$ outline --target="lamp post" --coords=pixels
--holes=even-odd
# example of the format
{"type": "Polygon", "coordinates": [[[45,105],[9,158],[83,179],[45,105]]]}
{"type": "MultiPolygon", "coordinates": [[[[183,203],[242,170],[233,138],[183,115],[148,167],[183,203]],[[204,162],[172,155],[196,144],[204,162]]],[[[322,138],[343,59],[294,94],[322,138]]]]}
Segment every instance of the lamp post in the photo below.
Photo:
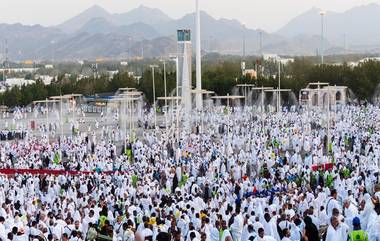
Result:
{"type": "Polygon", "coordinates": [[[281,110],[280,111],[281,105],[281,90],[280,92],[281,86],[281,61],[279,58],[278,65],[278,88],[279,92],[278,90],[277,106],[277,111],[280,112],[281,110]]]}
{"type": "Polygon", "coordinates": [[[160,67],[156,65],[150,65],[150,66],[152,70],[152,74],[153,90],[153,101],[154,117],[154,125],[156,130],[157,126],[157,122],[156,111],[156,106],[155,101],[156,103],[155,88],[155,78],[154,71],[155,73],[155,68],[156,68],[160,67]]]}
{"type": "MultiPolygon", "coordinates": [[[[201,66],[201,29],[200,31],[201,26],[200,19],[199,0],[196,0],[196,89],[199,91],[203,90],[202,89],[202,85],[201,66]]],[[[198,93],[195,97],[196,97],[196,108],[199,110],[203,108],[203,98],[202,93],[198,93]]],[[[190,87],[191,85],[191,78],[190,81],[190,87]]],[[[191,68],[190,71],[191,73],[191,68]]]]}
{"type": "Polygon", "coordinates": [[[179,132],[180,134],[179,127],[179,99],[178,101],[179,93],[179,59],[178,55],[173,55],[169,57],[171,58],[171,60],[175,61],[176,67],[176,117],[177,135],[176,133],[177,139],[177,143],[179,143],[179,132]]]}
{"type": "Polygon", "coordinates": [[[165,104],[165,126],[167,132],[167,108],[168,110],[167,103],[167,89],[166,72],[166,61],[167,60],[163,59],[159,61],[163,62],[164,79],[164,88],[165,104]]]}
{"type": "Polygon", "coordinates": [[[46,97],[46,120],[47,136],[47,140],[49,144],[49,115],[48,111],[49,113],[48,107],[49,109],[48,104],[48,100],[46,97]]]}
{"type": "Polygon", "coordinates": [[[330,89],[328,89],[327,94],[328,94],[327,105],[327,155],[331,154],[329,153],[330,145],[330,89]]]}
{"type": "Polygon", "coordinates": [[[324,38],[323,40],[324,36],[324,17],[326,13],[325,11],[320,11],[321,21],[321,63],[323,66],[324,62],[324,38]]]}
{"type": "Polygon", "coordinates": [[[246,27],[245,23],[242,23],[243,33],[243,50],[242,48],[243,54],[243,61],[245,61],[246,53],[246,27]]]}

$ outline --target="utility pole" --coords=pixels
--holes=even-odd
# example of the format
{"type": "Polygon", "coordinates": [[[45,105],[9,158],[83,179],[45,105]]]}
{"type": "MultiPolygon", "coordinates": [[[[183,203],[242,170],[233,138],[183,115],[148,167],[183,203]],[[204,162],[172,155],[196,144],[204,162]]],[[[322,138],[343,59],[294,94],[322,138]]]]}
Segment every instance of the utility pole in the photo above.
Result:
{"type": "MultiPolygon", "coordinates": [[[[203,90],[202,89],[202,85],[201,66],[201,32],[200,27],[201,29],[200,17],[199,0],[196,0],[196,89],[199,91],[203,90]]],[[[197,95],[196,93],[196,108],[200,111],[203,107],[203,98],[202,93],[198,93],[197,95]]],[[[189,80],[190,82],[190,87],[191,85],[191,80],[189,80]]],[[[190,71],[191,73],[191,68],[190,71]]]]}
{"type": "Polygon", "coordinates": [[[245,61],[246,51],[246,28],[244,23],[243,25],[243,61],[245,61]]]}
{"type": "Polygon", "coordinates": [[[323,66],[324,62],[324,15],[327,14],[323,11],[320,12],[321,20],[321,63],[323,66]]]}
{"type": "Polygon", "coordinates": [[[281,62],[279,59],[278,64],[278,89],[277,110],[278,112],[282,111],[280,110],[281,106],[281,62]]]}
{"type": "Polygon", "coordinates": [[[165,104],[165,125],[167,131],[167,112],[168,108],[167,103],[167,87],[166,70],[166,60],[164,59],[160,61],[163,62],[164,79],[164,88],[165,104]]]}
{"type": "Polygon", "coordinates": [[[174,61],[175,62],[176,70],[176,128],[177,126],[176,131],[177,142],[179,145],[179,139],[180,141],[179,134],[180,136],[179,115],[179,58],[178,54],[175,56],[170,56],[170,59],[174,61]]]}
{"type": "Polygon", "coordinates": [[[259,51],[260,53],[258,54],[262,55],[262,32],[260,29],[259,34],[259,51]]]}
{"type": "Polygon", "coordinates": [[[152,73],[153,95],[153,101],[154,117],[154,122],[155,130],[157,126],[156,109],[156,104],[155,87],[155,68],[156,68],[160,67],[156,65],[150,65],[151,69],[152,69],[152,73]]]}

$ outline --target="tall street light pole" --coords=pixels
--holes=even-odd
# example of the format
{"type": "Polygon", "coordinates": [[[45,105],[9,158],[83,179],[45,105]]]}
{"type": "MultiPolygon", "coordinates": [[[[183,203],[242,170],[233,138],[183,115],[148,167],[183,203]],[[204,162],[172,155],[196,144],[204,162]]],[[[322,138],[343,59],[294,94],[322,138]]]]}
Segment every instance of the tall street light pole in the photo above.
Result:
{"type": "Polygon", "coordinates": [[[324,15],[327,14],[323,11],[320,11],[321,21],[321,63],[323,66],[324,62],[324,15]]]}
{"type": "Polygon", "coordinates": [[[167,103],[167,87],[166,70],[166,60],[164,59],[160,61],[163,62],[164,79],[164,88],[165,104],[165,125],[167,131],[167,112],[168,108],[167,103]]]}
{"type": "Polygon", "coordinates": [[[153,101],[154,117],[154,123],[155,129],[157,128],[157,124],[156,111],[156,104],[155,87],[155,68],[156,68],[160,67],[156,65],[150,65],[150,66],[152,70],[152,74],[153,90],[153,101]]]}
{"type": "Polygon", "coordinates": [[[242,24],[243,30],[243,51],[242,49],[243,53],[243,61],[245,61],[246,53],[246,27],[244,23],[242,24]]]}
{"type": "Polygon", "coordinates": [[[279,58],[278,63],[278,90],[277,107],[277,111],[280,112],[281,106],[281,90],[280,92],[281,86],[281,61],[279,58]]]}
{"type": "MultiPolygon", "coordinates": [[[[201,66],[201,29],[200,31],[201,26],[200,19],[199,0],[196,0],[196,89],[199,91],[203,90],[202,89],[202,85],[201,66]]],[[[196,94],[196,108],[200,111],[203,107],[203,97],[201,93],[197,93],[199,94],[196,94]]],[[[189,80],[190,82],[190,87],[191,85],[191,80],[189,80]]],[[[191,68],[190,71],[191,73],[191,68]]]]}
{"type": "Polygon", "coordinates": [[[179,136],[180,132],[179,127],[179,99],[178,101],[179,95],[179,59],[178,54],[176,55],[170,56],[171,60],[175,61],[176,67],[176,126],[177,126],[176,130],[177,134],[176,135],[177,139],[177,143],[179,143],[179,136]]]}

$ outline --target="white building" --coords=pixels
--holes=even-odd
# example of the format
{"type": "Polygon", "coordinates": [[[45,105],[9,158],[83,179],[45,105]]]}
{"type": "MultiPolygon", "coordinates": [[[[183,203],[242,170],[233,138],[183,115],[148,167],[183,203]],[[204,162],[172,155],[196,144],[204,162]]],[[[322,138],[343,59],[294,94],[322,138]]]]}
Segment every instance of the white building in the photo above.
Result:
{"type": "MultiPolygon", "coordinates": [[[[12,68],[6,69],[4,70],[6,71],[16,73],[21,73],[23,72],[32,73],[36,72],[39,68],[35,68],[29,67],[31,68],[12,68]]],[[[1,68],[0,71],[1,73],[4,69],[1,68]]]]}
{"type": "Polygon", "coordinates": [[[276,54],[263,54],[263,59],[266,61],[276,61],[280,59],[280,57],[276,54]]]}
{"type": "Polygon", "coordinates": [[[300,90],[299,99],[299,104],[304,107],[311,108],[321,108],[326,109],[330,106],[335,106],[345,105],[348,101],[348,86],[330,86],[329,83],[319,82],[315,83],[309,83],[306,88],[300,90]]]}
{"type": "Polygon", "coordinates": [[[7,78],[5,82],[5,85],[9,87],[10,88],[11,88],[15,86],[20,87],[24,85],[28,85],[33,84],[37,81],[33,80],[29,80],[22,78],[7,78]]]}
{"type": "Polygon", "coordinates": [[[294,62],[294,59],[292,58],[280,58],[280,60],[278,61],[280,61],[282,65],[287,65],[294,62]]]}
{"type": "Polygon", "coordinates": [[[364,58],[356,62],[350,62],[346,63],[349,64],[347,65],[353,68],[354,67],[360,66],[358,65],[366,62],[369,61],[380,61],[380,57],[366,57],[368,58],[364,58]]]}
{"type": "Polygon", "coordinates": [[[36,77],[35,75],[35,80],[41,80],[44,84],[45,85],[50,85],[52,81],[54,78],[54,77],[47,75],[37,75],[36,77]]]}
{"type": "Polygon", "coordinates": [[[274,62],[279,62],[284,65],[286,65],[290,63],[294,62],[294,58],[283,58],[276,54],[263,54],[263,58],[265,61],[274,62]]]}

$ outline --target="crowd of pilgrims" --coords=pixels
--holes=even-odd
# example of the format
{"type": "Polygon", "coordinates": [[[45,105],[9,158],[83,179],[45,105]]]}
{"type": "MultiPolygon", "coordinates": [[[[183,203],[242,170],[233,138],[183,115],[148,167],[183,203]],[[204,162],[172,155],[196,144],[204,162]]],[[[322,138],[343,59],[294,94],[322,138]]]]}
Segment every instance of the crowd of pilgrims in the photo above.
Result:
{"type": "MultiPolygon", "coordinates": [[[[0,237],[2,241],[35,241],[54,240],[71,241],[92,240],[137,241],[148,240],[209,241],[302,241],[334,241],[361,240],[380,241],[380,199],[379,173],[380,151],[380,108],[371,105],[361,106],[346,106],[327,115],[325,111],[266,113],[256,112],[249,108],[215,108],[204,113],[202,124],[193,129],[180,128],[180,137],[176,136],[177,130],[171,128],[146,131],[140,136],[128,135],[124,147],[118,149],[112,139],[96,138],[84,131],[76,135],[55,140],[27,135],[25,139],[5,142],[0,142],[0,168],[93,171],[90,175],[79,172],[79,175],[19,174],[12,176],[0,175],[0,237]],[[325,129],[330,119],[330,130],[325,129]],[[325,168],[327,163],[332,163],[331,168],[325,168]]],[[[202,123],[198,117],[195,123],[202,123]]]]}

